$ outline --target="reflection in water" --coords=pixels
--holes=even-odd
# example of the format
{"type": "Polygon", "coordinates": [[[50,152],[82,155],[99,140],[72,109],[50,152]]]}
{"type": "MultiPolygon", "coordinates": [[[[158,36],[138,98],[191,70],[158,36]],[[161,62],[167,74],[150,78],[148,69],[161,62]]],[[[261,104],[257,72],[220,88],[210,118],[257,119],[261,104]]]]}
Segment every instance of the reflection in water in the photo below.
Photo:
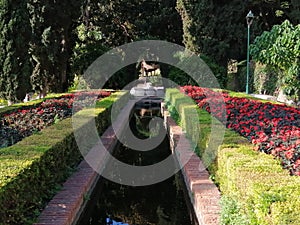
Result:
{"type": "Polygon", "coordinates": [[[129,225],[129,224],[121,222],[119,222],[115,221],[110,218],[107,218],[106,221],[106,225],[129,225]]]}
{"type": "MultiPolygon", "coordinates": [[[[97,199],[92,199],[95,203],[93,208],[88,208],[89,217],[79,221],[78,225],[98,225],[117,224],[140,225],[191,225],[189,212],[185,203],[181,181],[179,173],[162,182],[147,186],[136,187],[121,185],[102,178],[101,188],[96,188],[101,191],[97,199]]],[[[154,164],[161,161],[167,157],[170,153],[169,143],[166,136],[162,143],[155,149],[148,151],[135,151],[121,145],[116,149],[114,156],[119,160],[128,164],[141,166],[154,164]]],[[[145,134],[154,133],[147,130],[147,124],[152,118],[140,120],[138,117],[133,116],[130,122],[130,127],[137,137],[146,139],[145,134]]],[[[159,129],[162,129],[162,124],[158,124],[159,129]]],[[[112,168],[110,165],[106,168],[112,168]]]]}

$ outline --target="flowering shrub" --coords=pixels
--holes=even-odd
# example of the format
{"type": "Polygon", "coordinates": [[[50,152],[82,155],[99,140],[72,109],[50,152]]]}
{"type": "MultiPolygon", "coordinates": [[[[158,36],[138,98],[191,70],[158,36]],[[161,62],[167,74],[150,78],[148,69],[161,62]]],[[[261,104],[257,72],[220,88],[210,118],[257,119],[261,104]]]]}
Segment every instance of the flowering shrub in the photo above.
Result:
{"type": "Polygon", "coordinates": [[[185,86],[181,88],[181,90],[196,101],[197,105],[201,108],[211,113],[227,126],[226,127],[235,131],[248,139],[252,143],[255,145],[255,150],[271,154],[280,159],[283,167],[289,170],[292,174],[300,176],[300,110],[295,108],[280,104],[265,103],[255,100],[244,98],[230,97],[227,92],[222,92],[222,98],[219,97],[220,94],[209,89],[192,86],[185,86]],[[226,109],[220,111],[220,100],[225,102],[226,109]]]}
{"type": "Polygon", "coordinates": [[[37,132],[50,125],[60,120],[70,117],[74,113],[80,110],[85,106],[91,105],[95,103],[95,101],[110,95],[110,92],[104,91],[95,91],[93,92],[80,92],[76,94],[67,94],[58,98],[48,99],[39,104],[35,105],[31,107],[24,107],[3,116],[0,120],[0,147],[6,147],[12,145],[35,132],[37,132]],[[76,103],[73,108],[74,99],[76,103]]]}

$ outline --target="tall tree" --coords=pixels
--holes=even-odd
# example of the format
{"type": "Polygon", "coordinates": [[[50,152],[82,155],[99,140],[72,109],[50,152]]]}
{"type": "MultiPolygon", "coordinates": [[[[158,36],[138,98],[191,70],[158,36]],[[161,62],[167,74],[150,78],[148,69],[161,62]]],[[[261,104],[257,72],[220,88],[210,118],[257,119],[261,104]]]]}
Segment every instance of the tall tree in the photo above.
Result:
{"type": "MultiPolygon", "coordinates": [[[[175,8],[176,4],[176,0],[129,0],[131,1],[118,0],[112,1],[104,0],[100,2],[96,0],[85,0],[83,19],[81,19],[82,23],[78,28],[79,39],[74,54],[74,58],[73,68],[76,73],[81,73],[95,60],[104,53],[105,47],[110,48],[134,41],[145,39],[156,39],[165,40],[179,44],[182,44],[182,29],[179,15],[175,8]]],[[[120,88],[136,78],[137,74],[135,64],[125,68],[119,73],[115,74],[108,83],[109,87],[120,88]],[[125,72],[128,76],[123,76],[125,72]]]]}
{"type": "Polygon", "coordinates": [[[300,97],[300,24],[294,26],[287,20],[282,23],[282,24],[273,26],[270,32],[265,31],[262,35],[256,38],[254,43],[251,47],[251,54],[253,55],[254,59],[275,69],[279,75],[279,79],[278,84],[287,94],[291,95],[295,95],[295,97],[300,97]]]}
{"type": "Polygon", "coordinates": [[[26,92],[29,92],[31,88],[29,80],[29,77],[31,73],[31,64],[28,52],[29,48],[28,42],[29,43],[31,36],[31,32],[29,20],[29,15],[27,9],[27,0],[1,0],[0,3],[0,63],[0,96],[5,99],[7,99],[10,103],[24,99],[26,92]]]}
{"type": "Polygon", "coordinates": [[[272,0],[268,1],[262,0],[243,1],[235,0],[177,0],[177,9],[182,18],[184,33],[184,42],[185,46],[196,53],[209,55],[214,58],[219,65],[227,66],[228,60],[233,59],[239,61],[245,59],[246,53],[246,43],[247,34],[245,17],[250,9],[254,13],[255,19],[251,27],[251,38],[261,34],[265,30],[270,30],[274,24],[279,24],[290,15],[296,19],[296,3],[299,10],[299,4],[292,0],[288,1],[272,0]]]}
{"type": "Polygon", "coordinates": [[[30,0],[30,7],[31,25],[34,36],[31,42],[31,51],[34,64],[34,69],[31,77],[31,81],[34,89],[44,95],[49,91],[61,92],[66,91],[73,78],[69,72],[69,64],[75,42],[75,36],[73,32],[76,26],[78,19],[81,14],[81,9],[82,1],[77,0],[73,1],[62,0],[58,1],[52,0],[43,0],[39,1],[35,0],[30,0]]]}
{"type": "Polygon", "coordinates": [[[114,1],[104,0],[100,2],[95,0],[86,0],[86,7],[84,19],[84,24],[91,29],[95,29],[96,27],[101,31],[103,43],[109,47],[113,47],[121,45],[125,43],[141,39],[154,38],[174,42],[180,44],[182,39],[182,29],[179,14],[175,11],[176,0],[129,0],[131,1],[117,0],[114,1]]]}
{"type": "Polygon", "coordinates": [[[300,24],[300,1],[296,0],[290,0],[290,2],[288,6],[286,11],[285,12],[287,15],[289,19],[294,25],[299,24],[300,24]]]}

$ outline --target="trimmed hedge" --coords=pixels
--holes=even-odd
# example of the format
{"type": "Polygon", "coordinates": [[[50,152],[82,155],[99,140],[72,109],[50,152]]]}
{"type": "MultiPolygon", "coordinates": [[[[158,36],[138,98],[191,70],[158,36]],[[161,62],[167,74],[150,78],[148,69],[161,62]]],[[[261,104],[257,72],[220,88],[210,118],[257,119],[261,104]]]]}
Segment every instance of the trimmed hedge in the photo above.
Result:
{"type": "MultiPolygon", "coordinates": [[[[300,211],[300,178],[296,176],[290,176],[286,170],[282,169],[280,163],[271,156],[263,153],[253,151],[252,147],[245,145],[239,145],[234,148],[229,148],[225,146],[220,146],[218,152],[218,158],[217,162],[218,168],[216,172],[216,178],[219,183],[220,189],[223,195],[229,197],[234,201],[238,202],[241,208],[241,214],[245,214],[247,219],[248,224],[260,224],[258,225],[277,224],[279,225],[284,224],[299,224],[300,220],[299,209],[300,211]]],[[[229,221],[229,224],[234,224],[229,221]]]]}
{"type": "Polygon", "coordinates": [[[198,115],[199,111],[197,106],[194,103],[192,99],[179,92],[177,89],[167,89],[165,96],[165,101],[169,111],[174,119],[175,119],[175,121],[181,125],[183,129],[191,139],[192,141],[196,141],[200,137],[194,136],[195,133],[198,134],[200,130],[199,131],[199,126],[197,126],[199,123],[198,119],[198,115]]]}
{"type": "MultiPolygon", "coordinates": [[[[222,224],[234,224],[238,225],[242,224],[265,225],[269,224],[280,225],[295,225],[300,223],[300,187],[300,177],[296,176],[290,176],[287,170],[282,169],[280,162],[269,155],[259,152],[253,150],[253,146],[244,138],[227,128],[225,132],[223,144],[219,146],[215,146],[217,155],[216,160],[207,167],[211,175],[220,189],[222,194],[222,224]]],[[[198,149],[198,155],[205,161],[201,153],[206,147],[212,135],[210,127],[212,118],[210,114],[203,110],[199,109],[200,133],[200,137],[197,143],[198,149]]],[[[172,98],[183,98],[177,94],[180,90],[174,89],[170,89],[166,91],[166,100],[171,111],[171,115],[177,113],[177,121],[183,124],[190,120],[191,117],[173,110],[181,108],[173,105],[179,101],[172,98]]],[[[192,133],[187,135],[191,137],[192,133]]],[[[189,129],[186,127],[187,133],[189,129]]]]}
{"type": "MultiPolygon", "coordinates": [[[[72,118],[68,118],[44,129],[40,132],[26,138],[12,146],[0,150],[0,225],[13,224],[31,224],[45,205],[54,195],[66,179],[74,170],[82,158],[81,154],[77,146],[72,125],[72,118]]],[[[96,105],[95,112],[95,116],[90,118],[91,120],[95,119],[98,131],[100,133],[104,132],[110,123],[110,114],[113,102],[123,99],[126,102],[128,95],[123,92],[119,92],[101,100],[96,105]]],[[[77,113],[84,115],[86,111],[91,109],[85,109],[77,113]]],[[[83,129],[85,124],[82,125],[75,129],[83,129]]]]}

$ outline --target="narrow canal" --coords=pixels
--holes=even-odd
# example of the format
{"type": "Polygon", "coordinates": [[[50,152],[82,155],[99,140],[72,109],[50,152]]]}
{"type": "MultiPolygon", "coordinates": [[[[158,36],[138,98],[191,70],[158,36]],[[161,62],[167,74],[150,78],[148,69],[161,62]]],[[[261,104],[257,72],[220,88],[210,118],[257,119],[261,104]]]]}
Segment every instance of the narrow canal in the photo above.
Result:
{"type": "MultiPolygon", "coordinates": [[[[111,224],[141,225],[192,225],[191,218],[184,196],[183,183],[181,179],[181,175],[178,173],[166,180],[152,185],[135,187],[118,184],[101,177],[98,182],[86,208],[86,209],[76,225],[106,225],[111,224]]],[[[123,144],[118,145],[114,153],[114,157],[123,162],[132,165],[141,166],[154,164],[168,157],[171,153],[167,134],[161,144],[154,149],[149,151],[138,151],[130,149],[123,144]]],[[[130,126],[133,133],[139,138],[149,138],[149,133],[148,125],[153,113],[149,116],[146,112],[136,111],[133,116],[130,122],[130,126]]],[[[162,119],[157,125],[157,132],[163,128],[162,119]]],[[[108,168],[112,168],[110,165],[108,168]]]]}

